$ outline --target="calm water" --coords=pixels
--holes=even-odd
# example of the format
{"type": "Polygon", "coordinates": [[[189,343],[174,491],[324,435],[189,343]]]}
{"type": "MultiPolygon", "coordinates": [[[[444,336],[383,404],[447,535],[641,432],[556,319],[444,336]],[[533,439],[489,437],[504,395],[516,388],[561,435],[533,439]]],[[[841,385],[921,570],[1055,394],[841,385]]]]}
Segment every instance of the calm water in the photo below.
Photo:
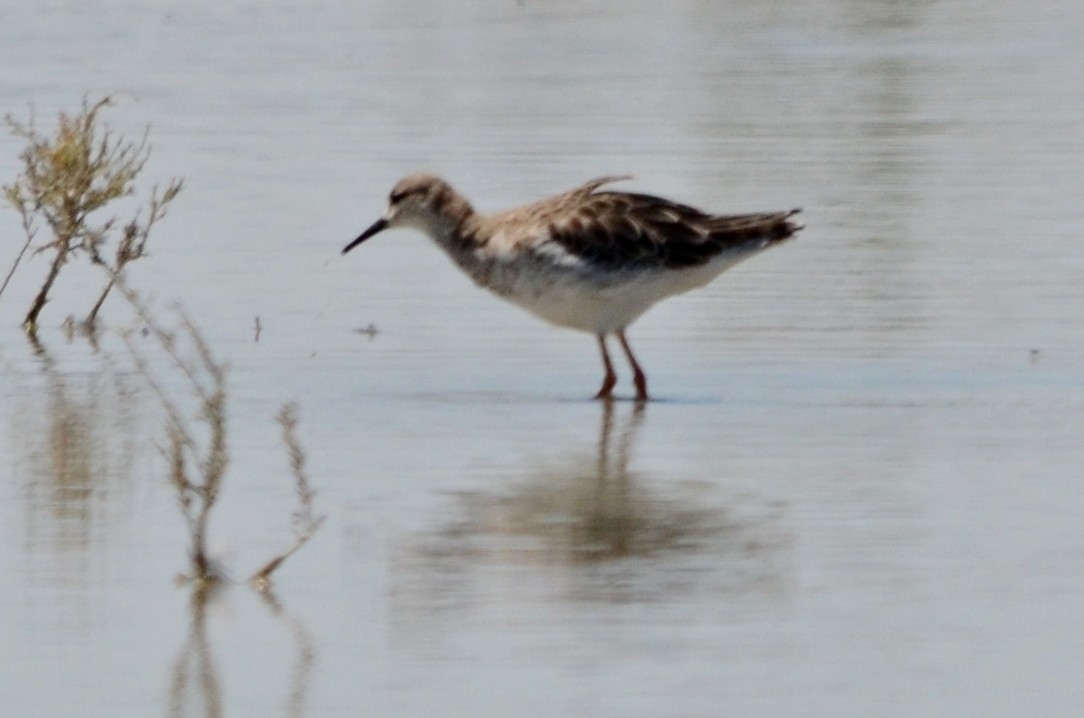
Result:
{"type": "MultiPolygon", "coordinates": [[[[210,524],[211,551],[236,581],[204,597],[173,581],[186,567],[187,536],[160,451],[165,424],[155,396],[111,331],[98,352],[59,330],[65,315],[85,313],[101,281],[92,271],[70,266],[43,318],[44,353],[34,354],[16,325],[46,267],[42,257],[28,259],[0,301],[0,702],[11,715],[384,715],[388,716],[1079,715],[1084,711],[1083,534],[1084,274],[1084,88],[1084,6],[1076,2],[622,2],[322,3],[73,3],[7,6],[0,30],[0,107],[45,128],[86,94],[119,93],[107,120],[125,134],[152,127],[148,182],[184,176],[187,186],[131,276],[163,312],[179,299],[229,366],[230,473],[210,524]],[[445,174],[484,210],[512,206],[604,174],[636,173],[634,187],[728,212],[803,206],[808,227],[799,240],[745,263],[705,290],[659,305],[630,332],[659,399],[643,408],[587,402],[602,376],[591,337],[551,328],[475,289],[420,235],[389,233],[343,259],[338,249],[380,214],[392,182],[418,168],[445,174]],[[242,581],[292,540],[293,485],[273,414],[287,400],[299,401],[307,465],[326,524],[275,576],[273,595],[263,598],[242,581]]],[[[0,263],[5,273],[21,243],[17,216],[0,211],[0,263]]],[[[0,177],[13,179],[20,142],[0,136],[0,177]]],[[[166,388],[184,397],[184,383],[144,344],[166,388]]],[[[129,323],[119,301],[104,316],[114,329],[129,323]]]]}

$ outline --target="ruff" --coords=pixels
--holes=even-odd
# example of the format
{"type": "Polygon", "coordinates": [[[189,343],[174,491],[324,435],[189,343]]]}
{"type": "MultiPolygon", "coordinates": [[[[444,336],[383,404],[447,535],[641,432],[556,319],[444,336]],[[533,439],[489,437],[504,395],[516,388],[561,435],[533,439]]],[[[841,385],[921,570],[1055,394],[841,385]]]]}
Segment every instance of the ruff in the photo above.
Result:
{"type": "Polygon", "coordinates": [[[657,301],[704,285],[735,264],[793,236],[803,225],[791,219],[799,210],[738,215],[712,215],[686,205],[650,195],[600,190],[603,185],[629,177],[600,177],[568,192],[521,207],[491,215],[477,213],[468,201],[441,178],[430,174],[414,174],[398,182],[390,193],[387,212],[342,250],[344,254],[382,230],[399,227],[416,228],[431,237],[474,282],[554,324],[592,333],[597,337],[606,376],[595,398],[611,399],[616,377],[605,339],[615,334],[632,368],[638,401],[648,399],[646,377],[627,341],[624,330],[657,301]]]}

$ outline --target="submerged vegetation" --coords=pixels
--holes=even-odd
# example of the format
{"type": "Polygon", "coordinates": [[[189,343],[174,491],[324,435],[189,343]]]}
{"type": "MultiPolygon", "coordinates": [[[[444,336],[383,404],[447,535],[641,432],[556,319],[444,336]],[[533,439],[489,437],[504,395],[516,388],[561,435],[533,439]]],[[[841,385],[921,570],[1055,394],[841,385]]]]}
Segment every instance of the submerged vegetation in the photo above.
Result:
{"type": "MultiPolygon", "coordinates": [[[[184,377],[190,398],[195,400],[195,411],[184,411],[185,400],[170,393],[163,382],[156,378],[154,371],[136,342],[137,332],[127,331],[124,336],[139,371],[158,398],[166,413],[166,445],[163,450],[169,465],[169,478],[189,530],[191,573],[185,578],[197,581],[215,581],[224,578],[223,572],[214,564],[207,550],[207,536],[210,514],[218,498],[230,458],[227,437],[227,405],[226,366],[214,356],[199,329],[183,310],[176,308],[180,326],[169,330],[153,315],[140,297],[118,277],[117,286],[136,311],[144,326],[143,333],[152,337],[168,357],[173,368],[184,377]]],[[[326,517],[316,515],[314,508],[315,493],[304,470],[305,454],[297,437],[297,404],[290,402],[281,407],[277,420],[282,428],[282,441],[287,451],[298,503],[292,520],[296,540],[289,549],[266,562],[250,580],[258,590],[267,590],[272,573],[313,536],[326,517]]]]}
{"type": "MultiPolygon", "coordinates": [[[[112,291],[117,290],[138,319],[136,327],[121,330],[129,356],[165,412],[165,445],[161,448],[168,463],[168,477],[189,530],[191,570],[186,577],[203,585],[224,579],[224,572],[215,566],[206,549],[210,515],[221,492],[230,458],[228,446],[226,364],[217,358],[195,322],[178,306],[176,325],[167,325],[129,282],[126,270],[131,262],[143,257],[152,231],[182,189],[182,180],[172,179],[163,190],[155,186],[125,222],[110,214],[120,199],[137,195],[136,181],[150,157],[149,130],[137,141],[129,141],[101,122],[100,113],[114,102],[109,96],[93,102],[84,99],[80,113],[59,115],[54,135],[40,133],[32,118],[25,124],[7,115],[6,122],[13,135],[25,141],[20,175],[3,188],[4,196],[20,215],[24,236],[23,244],[0,287],[0,298],[39,234],[49,235],[33,252],[51,254],[48,272],[31,303],[22,325],[36,352],[45,353],[38,336],[38,319],[63,268],[72,258],[83,255],[102,270],[105,283],[83,321],[84,328],[95,329],[100,309],[112,291]],[[171,390],[167,377],[180,378],[183,391],[171,390]],[[151,350],[161,353],[165,369],[148,355],[151,350]],[[150,338],[150,348],[136,339],[150,338]],[[105,257],[110,246],[113,258],[105,257]]],[[[314,492],[304,469],[305,455],[297,438],[298,406],[289,402],[278,414],[298,501],[293,523],[295,541],[289,549],[266,562],[251,578],[256,589],[267,590],[271,574],[310,539],[324,520],[313,511],[314,492]]]]}
{"type": "Polygon", "coordinates": [[[282,430],[282,440],[287,449],[291,471],[294,480],[298,506],[292,517],[292,524],[296,540],[291,547],[269,561],[253,575],[251,580],[258,589],[264,590],[268,587],[271,574],[290,556],[297,552],[316,532],[326,517],[316,515],[313,509],[314,491],[311,487],[305,469],[305,455],[297,437],[298,415],[298,405],[292,402],[283,406],[276,418],[282,430]]]}
{"type": "Polygon", "coordinates": [[[210,348],[191,319],[179,308],[180,329],[168,330],[150,312],[139,296],[132,292],[121,279],[117,284],[144,324],[146,332],[159,344],[175,370],[185,378],[185,383],[197,406],[195,412],[183,410],[184,401],[170,393],[163,382],[158,379],[151,365],[135,342],[133,332],[125,332],[124,337],[138,370],[158,398],[166,414],[166,445],[163,450],[169,465],[168,478],[176,493],[179,506],[187,524],[190,540],[191,579],[201,581],[222,579],[221,572],[213,566],[206,547],[210,513],[216,502],[229,461],[226,413],[226,367],[213,356],[210,348]]]}

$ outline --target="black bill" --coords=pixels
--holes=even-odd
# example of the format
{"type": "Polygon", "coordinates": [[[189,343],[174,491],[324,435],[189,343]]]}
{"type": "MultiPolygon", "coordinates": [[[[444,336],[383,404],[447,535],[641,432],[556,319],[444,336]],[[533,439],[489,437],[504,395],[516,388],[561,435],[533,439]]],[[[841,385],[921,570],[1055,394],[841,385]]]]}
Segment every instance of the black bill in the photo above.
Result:
{"type": "Polygon", "coordinates": [[[378,220],[355,239],[343,248],[342,254],[345,254],[358,245],[367,239],[377,234],[386,228],[388,223],[384,217],[378,220]]]}

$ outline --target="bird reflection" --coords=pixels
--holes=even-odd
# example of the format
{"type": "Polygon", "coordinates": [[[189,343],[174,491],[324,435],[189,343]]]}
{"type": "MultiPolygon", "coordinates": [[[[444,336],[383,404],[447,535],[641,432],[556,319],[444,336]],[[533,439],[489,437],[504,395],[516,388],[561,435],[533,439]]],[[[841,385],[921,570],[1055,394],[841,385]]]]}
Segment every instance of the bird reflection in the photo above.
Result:
{"type": "Polygon", "coordinates": [[[477,600],[490,578],[500,585],[507,570],[516,573],[521,590],[530,590],[523,571],[534,565],[539,576],[549,576],[549,587],[564,586],[565,596],[576,600],[661,600],[677,591],[704,589],[710,593],[776,584],[780,566],[771,558],[785,542],[778,530],[779,506],[756,504],[750,512],[748,498],[730,499],[720,495],[718,484],[644,475],[634,469],[635,449],[643,439],[647,409],[640,401],[622,418],[619,403],[603,402],[594,452],[561,457],[555,463],[528,467],[526,477],[516,484],[501,477],[506,490],[459,493],[456,517],[434,531],[416,535],[396,554],[393,590],[396,607],[407,612],[454,607],[477,600]]]}
{"type": "Polygon", "coordinates": [[[615,418],[615,402],[602,402],[597,444],[593,454],[568,456],[552,466],[540,466],[531,471],[527,479],[505,494],[460,494],[464,517],[441,532],[446,543],[477,554],[546,563],[604,562],[629,557],[645,557],[663,551],[690,548],[725,529],[725,517],[694,499],[662,495],[649,487],[652,482],[630,470],[630,463],[646,413],[646,402],[636,402],[624,421],[615,418]]]}
{"type": "MultiPolygon", "coordinates": [[[[636,401],[631,414],[614,442],[614,401],[605,401],[603,405],[593,476],[587,477],[575,471],[573,481],[582,486],[582,493],[572,494],[573,503],[564,506],[563,543],[570,559],[594,561],[646,553],[665,545],[668,531],[659,531],[663,523],[652,526],[640,501],[642,497],[630,486],[629,459],[635,436],[643,421],[646,402],[636,401]]],[[[524,492],[525,525],[539,529],[537,519],[558,518],[562,506],[546,506],[545,493],[539,494],[537,484],[524,492]],[[529,513],[542,508],[533,518],[529,513]]]]}

